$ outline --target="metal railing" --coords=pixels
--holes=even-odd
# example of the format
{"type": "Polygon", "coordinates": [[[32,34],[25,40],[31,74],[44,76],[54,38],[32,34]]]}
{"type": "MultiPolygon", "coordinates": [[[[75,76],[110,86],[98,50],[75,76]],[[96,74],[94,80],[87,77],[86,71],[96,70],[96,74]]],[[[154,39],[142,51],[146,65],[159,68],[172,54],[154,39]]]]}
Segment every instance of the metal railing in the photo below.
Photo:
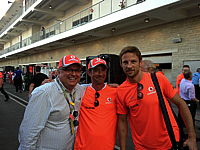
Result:
{"type": "MultiPolygon", "coordinates": [[[[45,39],[50,37],[80,26],[100,18],[110,14],[114,12],[119,11],[122,9],[124,9],[133,5],[135,5],[145,1],[146,0],[126,0],[125,7],[123,8],[121,8],[119,2],[116,2],[116,0],[107,0],[105,1],[103,0],[99,2],[75,14],[49,27],[42,31],[40,31],[25,39],[15,44],[10,47],[3,50],[4,51],[3,54],[26,46],[45,39]]],[[[0,54],[1,56],[1,52],[0,54]]]]}

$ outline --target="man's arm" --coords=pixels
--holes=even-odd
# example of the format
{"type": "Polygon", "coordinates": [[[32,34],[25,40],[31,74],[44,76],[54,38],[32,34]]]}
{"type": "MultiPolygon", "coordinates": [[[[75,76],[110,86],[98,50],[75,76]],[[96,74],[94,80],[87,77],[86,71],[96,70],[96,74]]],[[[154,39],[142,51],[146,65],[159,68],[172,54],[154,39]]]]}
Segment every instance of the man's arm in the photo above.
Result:
{"type": "Polygon", "coordinates": [[[127,118],[127,114],[119,114],[118,119],[118,133],[120,145],[120,150],[125,150],[126,148],[126,143],[128,131],[127,118]]]}
{"type": "Polygon", "coordinates": [[[47,79],[43,80],[44,81],[40,84],[43,85],[46,83],[54,82],[54,79],[47,79]]]}
{"type": "Polygon", "coordinates": [[[29,98],[32,92],[34,87],[34,83],[31,83],[29,87],[29,94],[28,96],[29,98]]]}
{"type": "Polygon", "coordinates": [[[174,97],[173,96],[172,100],[176,105],[178,107],[183,120],[186,126],[188,134],[188,139],[184,142],[183,146],[188,146],[190,150],[197,150],[196,139],[196,133],[195,133],[193,124],[192,117],[187,105],[186,104],[183,100],[179,95],[177,92],[174,97]]]}

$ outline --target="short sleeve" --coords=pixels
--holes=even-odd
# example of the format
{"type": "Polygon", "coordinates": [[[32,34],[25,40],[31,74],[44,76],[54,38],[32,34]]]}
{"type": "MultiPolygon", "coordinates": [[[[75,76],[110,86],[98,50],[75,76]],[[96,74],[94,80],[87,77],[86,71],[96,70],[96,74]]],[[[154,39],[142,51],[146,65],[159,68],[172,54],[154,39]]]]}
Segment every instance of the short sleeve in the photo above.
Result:
{"type": "Polygon", "coordinates": [[[117,90],[116,105],[117,103],[117,113],[120,114],[128,114],[128,107],[126,107],[125,99],[121,97],[120,96],[119,90],[117,90]]]}
{"type": "Polygon", "coordinates": [[[195,97],[195,90],[194,85],[191,85],[189,89],[188,88],[189,92],[189,97],[190,99],[194,99],[195,97]]]}

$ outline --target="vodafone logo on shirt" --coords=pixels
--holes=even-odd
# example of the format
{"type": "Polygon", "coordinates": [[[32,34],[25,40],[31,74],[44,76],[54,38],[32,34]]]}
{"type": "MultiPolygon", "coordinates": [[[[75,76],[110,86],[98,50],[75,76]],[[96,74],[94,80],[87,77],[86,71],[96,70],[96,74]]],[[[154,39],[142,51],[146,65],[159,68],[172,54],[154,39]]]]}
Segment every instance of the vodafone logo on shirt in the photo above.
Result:
{"type": "Polygon", "coordinates": [[[149,93],[146,94],[149,95],[155,93],[156,93],[156,92],[153,87],[149,87],[148,89],[149,93]]]}
{"type": "Polygon", "coordinates": [[[106,101],[105,104],[113,104],[115,102],[112,102],[112,100],[109,96],[107,99],[107,103],[106,101]]]}
{"type": "Polygon", "coordinates": [[[149,87],[148,89],[149,91],[153,91],[155,89],[153,87],[149,87]]]}

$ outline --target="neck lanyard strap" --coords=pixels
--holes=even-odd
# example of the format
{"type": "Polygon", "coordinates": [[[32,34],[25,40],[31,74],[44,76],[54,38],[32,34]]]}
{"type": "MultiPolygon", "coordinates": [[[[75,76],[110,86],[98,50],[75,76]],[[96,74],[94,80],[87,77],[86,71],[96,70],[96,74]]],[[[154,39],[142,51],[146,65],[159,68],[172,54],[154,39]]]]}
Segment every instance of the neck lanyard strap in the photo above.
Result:
{"type": "MultiPolygon", "coordinates": [[[[65,91],[62,86],[59,80],[58,81],[58,76],[56,79],[61,88],[63,92],[65,97],[70,109],[70,114],[72,114],[72,111],[74,107],[75,103],[75,98],[76,90],[73,94],[73,98],[72,95],[71,98],[72,102],[70,102],[65,91]],[[70,106],[70,104],[71,104],[71,105],[70,106]]],[[[71,93],[69,94],[71,95],[71,93]]]]}

